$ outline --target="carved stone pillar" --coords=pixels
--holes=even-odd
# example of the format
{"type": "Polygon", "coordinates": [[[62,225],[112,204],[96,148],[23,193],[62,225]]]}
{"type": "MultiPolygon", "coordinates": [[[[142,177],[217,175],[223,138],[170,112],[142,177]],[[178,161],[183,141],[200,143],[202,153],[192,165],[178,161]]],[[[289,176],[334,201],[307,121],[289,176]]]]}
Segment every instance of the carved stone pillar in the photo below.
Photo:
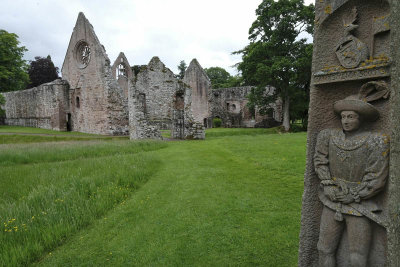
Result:
{"type": "Polygon", "coordinates": [[[299,266],[400,266],[400,232],[399,226],[400,198],[400,65],[400,2],[393,0],[317,0],[315,25],[314,44],[307,145],[307,162],[305,175],[299,251],[299,266]],[[324,246],[334,224],[344,229],[333,233],[338,236],[338,241],[324,246]],[[350,112],[354,112],[361,125],[354,131],[345,125],[346,121],[353,118],[350,112]],[[366,230],[361,233],[351,230],[353,221],[357,225],[362,225],[366,230]],[[372,171],[375,162],[379,162],[381,169],[379,173],[372,171]],[[353,239],[360,240],[359,246],[352,244],[353,239]],[[379,149],[386,149],[379,154],[372,154],[379,149]],[[378,183],[370,184],[373,179],[378,183]],[[357,251],[362,246],[367,247],[357,251]],[[374,177],[371,181],[368,177],[374,177]]]}

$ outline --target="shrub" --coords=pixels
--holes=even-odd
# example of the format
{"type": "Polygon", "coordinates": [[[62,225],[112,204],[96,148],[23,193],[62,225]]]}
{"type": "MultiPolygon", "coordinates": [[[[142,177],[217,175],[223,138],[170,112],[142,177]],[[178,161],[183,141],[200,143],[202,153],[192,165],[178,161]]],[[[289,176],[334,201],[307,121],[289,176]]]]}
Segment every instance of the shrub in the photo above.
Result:
{"type": "Polygon", "coordinates": [[[213,126],[214,128],[218,128],[221,127],[222,123],[222,120],[219,118],[214,118],[213,121],[213,126]]]}

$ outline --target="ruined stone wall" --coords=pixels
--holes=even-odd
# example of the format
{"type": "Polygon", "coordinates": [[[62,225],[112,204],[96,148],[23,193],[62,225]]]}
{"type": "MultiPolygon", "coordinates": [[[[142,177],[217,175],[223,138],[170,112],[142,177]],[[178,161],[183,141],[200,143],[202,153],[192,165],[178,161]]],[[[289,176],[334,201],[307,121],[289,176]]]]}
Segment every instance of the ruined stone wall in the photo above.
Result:
{"type": "Polygon", "coordinates": [[[208,95],[209,100],[210,112],[209,122],[210,121],[215,118],[220,118],[224,127],[272,127],[278,125],[282,120],[281,102],[279,101],[271,105],[272,114],[262,115],[257,111],[253,114],[247,106],[248,101],[247,96],[251,91],[252,86],[247,86],[245,87],[224,88],[213,90],[208,95]]]}
{"type": "Polygon", "coordinates": [[[173,116],[173,107],[174,99],[177,89],[177,80],[173,72],[162,63],[158,57],[153,57],[147,66],[142,68],[137,76],[135,87],[139,93],[145,94],[146,98],[146,106],[150,123],[157,126],[161,129],[171,129],[173,116]]]}
{"type": "Polygon", "coordinates": [[[196,122],[204,124],[209,116],[209,105],[208,96],[211,89],[211,82],[209,78],[197,60],[198,59],[193,59],[186,70],[183,81],[192,88],[191,95],[192,93],[192,100],[191,105],[193,113],[193,117],[196,122]]]}
{"type": "Polygon", "coordinates": [[[172,138],[179,139],[189,139],[201,140],[205,139],[205,128],[203,123],[196,121],[192,107],[193,95],[192,97],[193,88],[186,84],[176,79],[177,86],[177,90],[175,94],[174,100],[173,113],[173,121],[171,133],[172,138]]]}
{"type": "Polygon", "coordinates": [[[5,124],[10,125],[41,128],[62,131],[67,131],[67,115],[69,107],[69,86],[67,82],[59,79],[55,80],[55,81],[41,85],[37,87],[25,90],[10,92],[6,93],[2,93],[5,98],[6,102],[4,109],[6,113],[5,124]]]}
{"type": "Polygon", "coordinates": [[[96,35],[92,26],[82,13],[80,13],[70,40],[70,42],[62,68],[62,77],[69,82],[71,89],[70,93],[71,105],[70,113],[71,115],[71,130],[89,133],[117,135],[128,133],[128,101],[123,90],[113,76],[109,59],[104,48],[100,43],[96,35]]]}
{"type": "Polygon", "coordinates": [[[139,139],[162,139],[161,134],[157,126],[151,125],[149,121],[146,105],[146,97],[144,93],[140,93],[134,86],[130,86],[129,91],[129,127],[130,139],[134,140],[139,139]]]}
{"type": "Polygon", "coordinates": [[[196,123],[193,116],[192,107],[192,88],[183,82],[177,79],[173,73],[162,63],[158,57],[154,57],[147,66],[143,67],[137,75],[136,82],[129,90],[129,106],[130,128],[130,135],[131,139],[151,138],[159,138],[159,133],[158,129],[171,129],[171,137],[177,139],[205,139],[205,133],[204,128],[201,123],[196,123]]]}
{"type": "Polygon", "coordinates": [[[123,90],[125,99],[128,99],[128,92],[130,84],[130,83],[134,78],[135,76],[131,69],[129,62],[123,52],[120,52],[119,56],[118,56],[114,62],[114,63],[111,68],[114,79],[116,79],[119,85],[123,90]]]}

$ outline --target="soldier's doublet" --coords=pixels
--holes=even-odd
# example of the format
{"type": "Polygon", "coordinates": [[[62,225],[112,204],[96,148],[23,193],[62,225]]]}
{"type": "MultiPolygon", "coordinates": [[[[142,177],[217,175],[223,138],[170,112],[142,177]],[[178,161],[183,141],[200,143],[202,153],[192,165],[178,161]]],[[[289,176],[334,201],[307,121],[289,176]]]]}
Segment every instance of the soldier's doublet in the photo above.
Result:
{"type": "MultiPolygon", "coordinates": [[[[370,199],[381,191],[385,184],[388,173],[389,139],[387,135],[369,132],[364,132],[350,138],[346,138],[342,129],[327,129],[320,132],[318,136],[316,149],[314,159],[315,169],[318,175],[321,180],[331,180],[336,184],[345,184],[355,194],[360,197],[359,202],[354,205],[361,205],[372,212],[381,211],[380,203],[374,198],[370,199]]],[[[332,209],[337,210],[340,203],[331,199],[324,194],[322,185],[319,196],[324,205],[332,209]]],[[[362,216],[362,214],[348,205],[340,205],[340,208],[343,213],[358,216],[362,216]]]]}

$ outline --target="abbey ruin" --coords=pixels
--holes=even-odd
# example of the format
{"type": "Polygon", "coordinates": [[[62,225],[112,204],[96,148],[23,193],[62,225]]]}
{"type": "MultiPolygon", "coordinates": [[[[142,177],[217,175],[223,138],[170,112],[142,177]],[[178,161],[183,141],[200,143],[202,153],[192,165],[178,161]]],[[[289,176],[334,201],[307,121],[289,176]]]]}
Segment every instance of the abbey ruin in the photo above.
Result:
{"type": "Polygon", "coordinates": [[[171,137],[179,139],[205,139],[205,128],[212,127],[213,118],[220,118],[224,127],[268,127],[278,125],[281,121],[281,103],[278,101],[271,106],[271,112],[267,115],[262,116],[255,111],[251,112],[246,105],[248,101],[246,97],[252,87],[242,87],[211,90],[211,83],[205,72],[197,60],[193,59],[186,71],[183,80],[179,80],[170,69],[165,66],[158,57],[153,57],[147,65],[141,67],[136,76],[122,51],[112,65],[104,47],[98,39],[92,26],[83,13],[79,13],[69,44],[61,71],[62,78],[27,90],[4,93],[6,103],[4,107],[6,114],[4,121],[6,125],[28,126],[63,131],[71,131],[107,135],[130,135],[130,139],[161,138],[160,129],[171,129],[171,137]]]}

